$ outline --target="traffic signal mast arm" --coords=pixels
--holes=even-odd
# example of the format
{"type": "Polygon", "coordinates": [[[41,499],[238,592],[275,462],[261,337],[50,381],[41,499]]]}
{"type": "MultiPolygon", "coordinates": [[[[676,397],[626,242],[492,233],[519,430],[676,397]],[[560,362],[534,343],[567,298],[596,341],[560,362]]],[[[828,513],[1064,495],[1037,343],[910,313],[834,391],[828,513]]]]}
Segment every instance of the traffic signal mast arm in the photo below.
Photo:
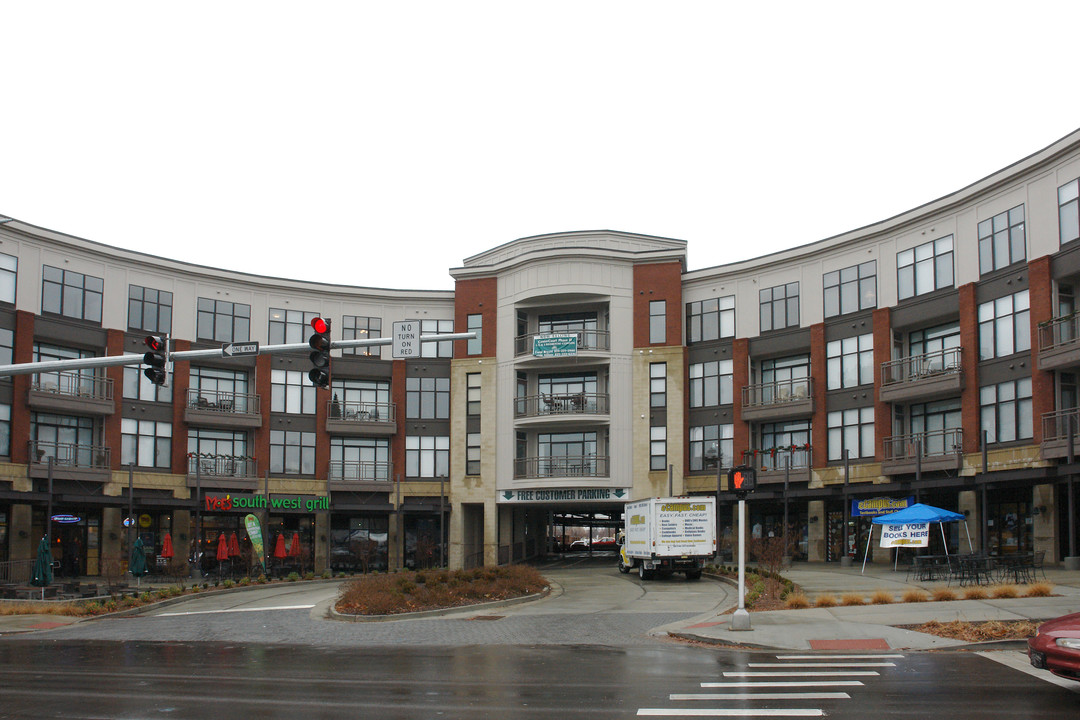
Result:
{"type": "MultiPolygon", "coordinates": [[[[136,365],[141,365],[144,361],[144,354],[125,354],[125,355],[0,365],[0,377],[56,371],[136,365]]],[[[169,359],[173,361],[206,358],[219,358],[228,357],[220,347],[202,350],[176,351],[169,353],[169,359]]],[[[331,340],[331,350],[336,349],[391,345],[394,338],[372,338],[356,340],[331,340]]],[[[260,346],[258,354],[272,354],[301,351],[310,352],[311,348],[308,342],[260,346]]],[[[420,335],[420,342],[438,342],[473,339],[477,336],[475,332],[420,335]]]]}

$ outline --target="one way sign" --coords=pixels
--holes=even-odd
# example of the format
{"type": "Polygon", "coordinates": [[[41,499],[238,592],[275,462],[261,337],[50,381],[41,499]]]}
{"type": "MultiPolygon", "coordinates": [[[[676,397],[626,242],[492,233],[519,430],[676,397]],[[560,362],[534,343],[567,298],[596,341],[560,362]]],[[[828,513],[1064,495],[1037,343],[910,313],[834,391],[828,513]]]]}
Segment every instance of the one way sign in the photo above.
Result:
{"type": "Polygon", "coordinates": [[[223,357],[258,356],[259,352],[259,343],[257,342],[237,343],[232,343],[223,345],[222,350],[223,357]]]}

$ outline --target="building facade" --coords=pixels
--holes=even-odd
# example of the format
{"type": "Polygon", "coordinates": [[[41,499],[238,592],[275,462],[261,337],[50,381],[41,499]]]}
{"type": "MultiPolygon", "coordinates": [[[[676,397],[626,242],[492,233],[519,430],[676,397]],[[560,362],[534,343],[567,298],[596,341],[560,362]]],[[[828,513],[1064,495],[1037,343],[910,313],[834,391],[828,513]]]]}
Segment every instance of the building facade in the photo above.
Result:
{"type": "MultiPolygon", "coordinates": [[[[732,465],[755,465],[760,487],[748,503],[753,534],[788,536],[794,557],[832,562],[865,554],[869,521],[858,512],[914,499],[965,513],[972,544],[995,554],[1042,551],[1049,563],[1075,556],[1078,537],[1072,455],[1080,430],[1080,330],[1074,290],[1080,280],[1080,130],[981,181],[895,217],[839,236],[742,262],[690,271],[684,241],[612,231],[570,232],[519,239],[474,256],[451,270],[454,291],[411,291],[328,285],[250,275],[151,257],[0,217],[0,364],[140,353],[146,333],[169,333],[178,351],[252,340],[265,344],[304,342],[313,316],[331,319],[334,340],[388,336],[393,321],[417,320],[424,334],[475,331],[476,339],[425,343],[420,359],[394,360],[388,347],[334,351],[330,390],[316,390],[307,379],[307,353],[177,361],[167,390],[150,385],[136,366],[0,377],[0,561],[29,559],[52,517],[54,551],[67,573],[98,575],[126,556],[124,518],[131,515],[145,544],[160,555],[166,533],[181,547],[173,564],[186,560],[198,534],[204,555],[222,534],[244,535],[243,516],[255,513],[270,535],[299,539],[299,563],[310,569],[377,569],[437,564],[442,553],[452,568],[521,561],[552,550],[566,524],[618,525],[623,502],[661,494],[717,494],[723,509],[734,505],[724,473],[732,465]]],[[[956,527],[941,542],[966,549],[968,541],[956,527]]],[[[721,530],[731,531],[731,511],[722,511],[721,530]]],[[[870,545],[870,561],[887,557],[870,545]]]]}

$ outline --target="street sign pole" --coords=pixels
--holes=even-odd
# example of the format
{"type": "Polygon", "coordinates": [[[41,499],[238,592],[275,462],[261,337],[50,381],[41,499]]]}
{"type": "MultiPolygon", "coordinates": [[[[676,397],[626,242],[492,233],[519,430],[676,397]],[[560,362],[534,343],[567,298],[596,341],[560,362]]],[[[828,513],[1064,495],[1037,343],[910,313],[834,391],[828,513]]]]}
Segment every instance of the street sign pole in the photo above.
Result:
{"type": "Polygon", "coordinates": [[[745,520],[745,497],[738,497],[738,534],[739,558],[738,581],[738,607],[733,616],[730,626],[731,631],[751,631],[750,615],[745,608],[745,534],[744,530],[745,520]]]}

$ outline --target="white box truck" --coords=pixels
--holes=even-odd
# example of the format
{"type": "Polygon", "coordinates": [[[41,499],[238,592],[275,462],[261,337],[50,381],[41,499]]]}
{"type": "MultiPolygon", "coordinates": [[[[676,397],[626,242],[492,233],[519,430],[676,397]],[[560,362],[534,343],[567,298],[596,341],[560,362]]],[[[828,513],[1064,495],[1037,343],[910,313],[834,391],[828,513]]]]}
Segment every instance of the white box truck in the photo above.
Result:
{"type": "Polygon", "coordinates": [[[651,498],[628,503],[625,507],[624,526],[619,555],[619,570],[626,574],[635,566],[642,580],[649,579],[657,573],[685,572],[688,580],[699,579],[706,560],[713,558],[716,552],[716,505],[714,497],[683,497],[651,498]]]}

